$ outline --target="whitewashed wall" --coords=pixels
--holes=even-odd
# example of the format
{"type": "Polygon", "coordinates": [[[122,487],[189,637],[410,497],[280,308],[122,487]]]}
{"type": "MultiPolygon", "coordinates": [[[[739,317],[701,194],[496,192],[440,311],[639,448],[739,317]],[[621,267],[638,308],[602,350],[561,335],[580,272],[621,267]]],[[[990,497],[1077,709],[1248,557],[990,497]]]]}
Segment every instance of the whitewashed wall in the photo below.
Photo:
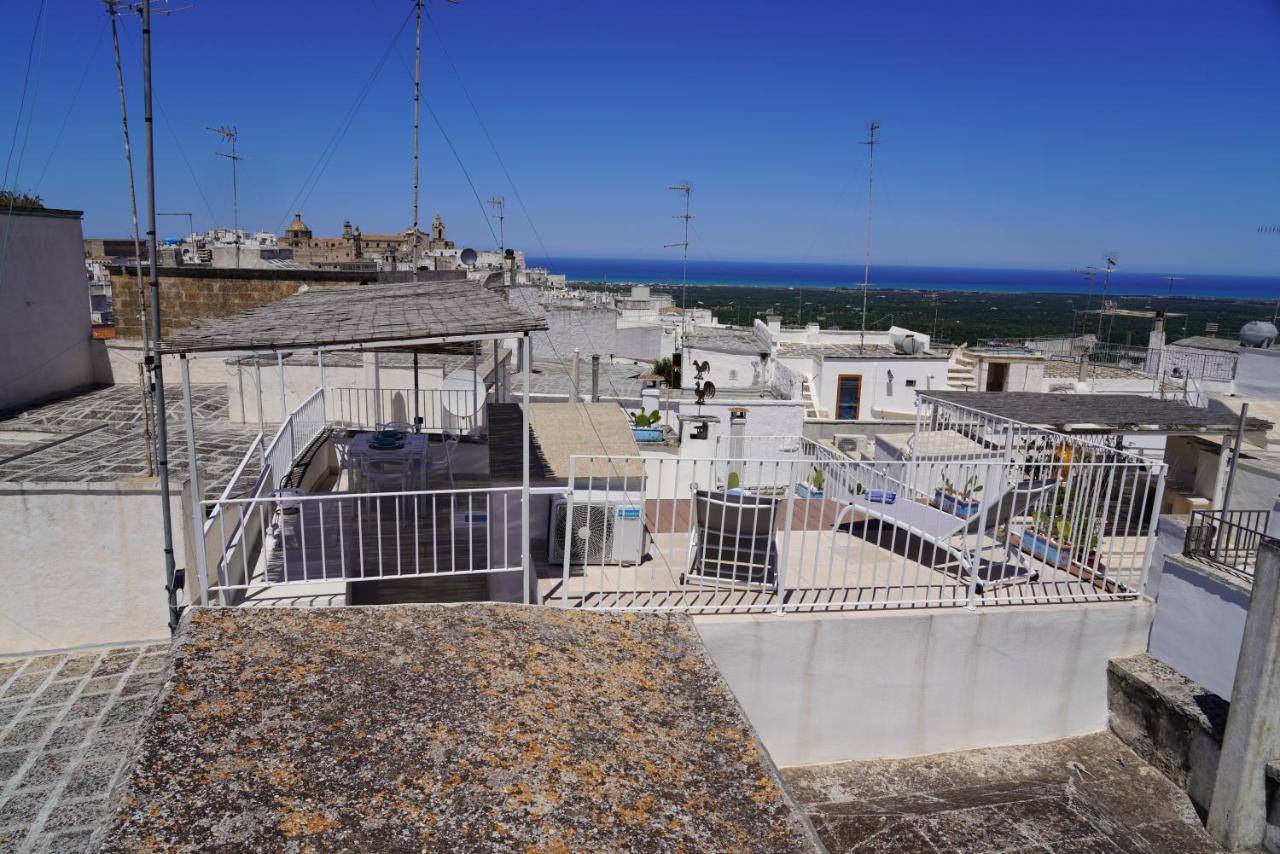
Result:
{"type": "MultiPolygon", "coordinates": [[[[0,654],[167,637],[167,605],[164,587],[163,541],[158,487],[155,479],[138,479],[113,483],[72,483],[0,484],[0,579],[5,593],[0,598],[0,654]]],[[[181,561],[184,551],[181,499],[175,493],[173,503],[176,553],[181,561]]]]}
{"type": "Polygon", "coordinates": [[[1107,660],[1144,651],[1153,607],[1147,602],[872,613],[705,616],[694,621],[709,651],[776,763],[784,765],[902,756],[1046,741],[1100,731],[1107,726],[1107,660]]]}
{"type": "Polygon", "coordinates": [[[16,408],[91,384],[94,378],[89,305],[80,216],[14,211],[7,217],[4,238],[3,285],[0,289],[0,411],[16,408]]]}

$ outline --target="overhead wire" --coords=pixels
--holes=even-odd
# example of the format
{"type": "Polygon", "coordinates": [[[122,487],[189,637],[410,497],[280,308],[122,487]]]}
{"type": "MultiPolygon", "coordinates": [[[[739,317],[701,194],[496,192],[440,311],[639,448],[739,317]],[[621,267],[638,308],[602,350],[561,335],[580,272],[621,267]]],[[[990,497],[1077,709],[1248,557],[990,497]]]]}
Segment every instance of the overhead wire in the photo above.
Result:
{"type": "Polygon", "coordinates": [[[85,83],[89,72],[103,41],[108,28],[109,20],[105,17],[92,50],[89,54],[63,118],[39,175],[33,187],[33,192],[37,192],[55,155],[85,83]]]}
{"type": "Polygon", "coordinates": [[[8,208],[5,215],[3,243],[0,247],[0,285],[2,285],[12,227],[13,213],[19,192],[17,186],[34,117],[39,77],[39,70],[42,63],[45,41],[48,0],[41,0],[40,8],[32,31],[18,112],[7,158],[3,180],[0,184],[0,189],[11,190],[8,208]],[[22,115],[28,99],[28,91],[31,95],[31,105],[27,113],[26,129],[22,133],[23,142],[14,165],[13,158],[19,132],[23,122],[22,115]],[[14,178],[12,189],[9,184],[9,177],[12,166],[14,178]],[[36,72],[33,83],[32,77],[33,66],[36,72]],[[35,52],[39,42],[39,54],[35,52]]]}
{"type": "MultiPolygon", "coordinates": [[[[501,243],[496,232],[493,227],[491,220],[469,171],[435,111],[432,107],[429,99],[423,99],[422,103],[444,139],[468,184],[485,223],[496,246],[501,249],[501,243]]],[[[396,50],[396,55],[409,77],[413,79],[413,72],[402,54],[396,50]]],[[[386,23],[379,8],[374,0],[369,0],[381,24],[387,29],[386,23]]]]}
{"type": "Polygon", "coordinates": [[[398,28],[392,35],[386,47],[327,142],[304,179],[301,186],[276,226],[276,231],[280,231],[290,214],[300,209],[299,202],[304,205],[316,188],[378,77],[395,47],[396,42],[412,17],[413,11],[411,7],[398,28]]]}
{"type": "Polygon", "coordinates": [[[505,176],[530,229],[546,260],[555,261],[547,248],[510,173],[482,117],[474,100],[448,50],[448,46],[428,10],[426,16],[444,55],[483,133],[488,144],[505,176]]]}
{"type": "MultiPolygon", "coordinates": [[[[187,170],[211,223],[216,225],[218,218],[183,146],[180,139],[163,106],[153,91],[153,103],[159,114],[172,140],[177,151],[187,170]]],[[[132,29],[122,28],[122,42],[132,37],[132,29]]]]}

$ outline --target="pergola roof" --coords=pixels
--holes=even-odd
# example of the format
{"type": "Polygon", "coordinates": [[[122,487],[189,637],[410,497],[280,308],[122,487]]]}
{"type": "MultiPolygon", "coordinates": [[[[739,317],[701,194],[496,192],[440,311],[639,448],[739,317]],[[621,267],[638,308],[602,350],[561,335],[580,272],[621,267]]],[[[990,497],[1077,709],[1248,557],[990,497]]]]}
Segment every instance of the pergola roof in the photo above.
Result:
{"type": "Polygon", "coordinates": [[[404,345],[515,335],[547,328],[546,322],[508,303],[501,296],[470,281],[449,281],[313,288],[275,302],[224,317],[199,321],[188,329],[177,331],[157,343],[163,353],[286,351],[359,348],[384,349],[404,345]]]}

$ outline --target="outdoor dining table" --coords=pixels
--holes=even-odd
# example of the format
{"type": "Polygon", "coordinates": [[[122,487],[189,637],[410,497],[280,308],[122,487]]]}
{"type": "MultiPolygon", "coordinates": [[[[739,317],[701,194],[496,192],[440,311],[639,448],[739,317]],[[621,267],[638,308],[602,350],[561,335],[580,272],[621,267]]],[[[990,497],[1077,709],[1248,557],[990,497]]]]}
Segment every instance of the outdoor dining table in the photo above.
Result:
{"type": "Polygon", "coordinates": [[[403,458],[407,458],[416,472],[415,479],[418,489],[424,484],[429,458],[429,444],[428,435],[424,433],[412,433],[402,434],[403,446],[398,448],[378,448],[371,445],[377,435],[377,431],[363,431],[355,434],[351,439],[348,452],[351,461],[363,471],[365,463],[371,460],[403,458]]]}

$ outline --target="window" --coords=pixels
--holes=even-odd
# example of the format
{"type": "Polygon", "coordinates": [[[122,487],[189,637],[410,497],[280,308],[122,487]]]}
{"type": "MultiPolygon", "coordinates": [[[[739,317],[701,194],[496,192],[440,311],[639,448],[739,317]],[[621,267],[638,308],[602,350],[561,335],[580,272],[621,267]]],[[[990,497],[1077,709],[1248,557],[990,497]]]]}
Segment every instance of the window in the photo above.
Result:
{"type": "Polygon", "coordinates": [[[917,384],[917,381],[913,379],[908,379],[904,381],[907,388],[915,388],[917,384]]]}
{"type": "Polygon", "coordinates": [[[837,410],[836,417],[840,419],[855,420],[859,418],[860,405],[861,375],[839,375],[837,382],[837,410]]]}

